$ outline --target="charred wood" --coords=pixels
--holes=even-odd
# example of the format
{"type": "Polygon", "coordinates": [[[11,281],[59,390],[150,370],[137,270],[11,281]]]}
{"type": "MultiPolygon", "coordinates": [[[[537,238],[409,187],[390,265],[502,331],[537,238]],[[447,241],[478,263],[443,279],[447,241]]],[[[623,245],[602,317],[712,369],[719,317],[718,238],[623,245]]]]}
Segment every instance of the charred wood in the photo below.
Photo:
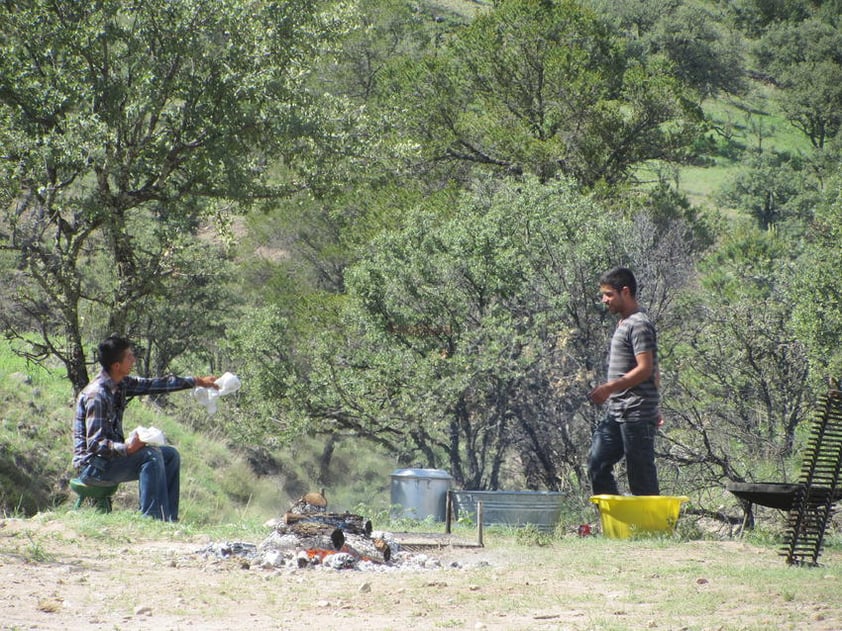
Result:
{"type": "Polygon", "coordinates": [[[287,512],[284,516],[284,524],[290,526],[298,524],[309,523],[328,525],[342,530],[348,533],[362,535],[369,537],[372,531],[372,525],[370,521],[361,516],[348,513],[339,514],[333,513],[297,514],[298,513],[287,512]]]}
{"type": "Polygon", "coordinates": [[[391,558],[391,549],[385,540],[379,538],[373,539],[359,535],[355,535],[351,534],[346,538],[346,542],[341,551],[349,553],[361,560],[371,561],[377,563],[388,563],[391,558]]]}
{"type": "Polygon", "coordinates": [[[314,548],[340,550],[345,543],[345,535],[342,529],[326,524],[315,522],[298,522],[287,525],[280,525],[276,527],[276,532],[280,535],[291,535],[295,537],[296,543],[293,547],[300,549],[314,548]]]}

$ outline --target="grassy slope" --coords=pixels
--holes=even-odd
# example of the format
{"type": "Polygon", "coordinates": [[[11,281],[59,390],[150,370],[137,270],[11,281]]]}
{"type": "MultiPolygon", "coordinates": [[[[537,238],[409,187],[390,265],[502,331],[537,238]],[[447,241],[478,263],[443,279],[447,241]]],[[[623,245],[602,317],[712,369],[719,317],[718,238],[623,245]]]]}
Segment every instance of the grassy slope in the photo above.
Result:
{"type": "MultiPolygon", "coordinates": [[[[182,520],[194,524],[217,524],[242,521],[262,521],[279,515],[287,509],[291,501],[305,492],[316,489],[315,460],[321,449],[319,441],[303,440],[289,448],[273,450],[271,475],[257,476],[244,455],[231,449],[221,437],[192,429],[196,415],[205,414],[186,391],[168,395],[165,409],[142,399],[134,401],[127,410],[125,421],[127,429],[138,425],[159,427],[182,454],[182,520]]],[[[75,499],[67,484],[73,473],[71,467],[73,402],[70,388],[60,369],[50,372],[27,363],[12,354],[5,343],[0,343],[0,514],[31,514],[57,507],[66,507],[75,499]]],[[[334,454],[332,473],[336,485],[326,490],[331,510],[351,510],[361,503],[384,510],[388,505],[388,475],[391,465],[375,455],[362,456],[348,444],[340,444],[334,454]]],[[[121,485],[116,500],[117,506],[128,509],[137,506],[137,483],[121,485]]]]}
{"type": "MultiPolygon", "coordinates": [[[[730,149],[715,157],[712,164],[701,166],[686,166],[679,171],[678,188],[696,205],[711,208],[716,208],[715,195],[740,168],[740,162],[748,153],[759,151],[796,155],[806,155],[812,152],[812,147],[804,134],[796,129],[784,118],[773,100],[775,89],[757,82],[743,98],[723,98],[710,101],[704,104],[705,113],[718,131],[712,136],[723,148],[727,145],[730,149]]],[[[723,209],[726,215],[731,213],[732,209],[723,209]]]]}

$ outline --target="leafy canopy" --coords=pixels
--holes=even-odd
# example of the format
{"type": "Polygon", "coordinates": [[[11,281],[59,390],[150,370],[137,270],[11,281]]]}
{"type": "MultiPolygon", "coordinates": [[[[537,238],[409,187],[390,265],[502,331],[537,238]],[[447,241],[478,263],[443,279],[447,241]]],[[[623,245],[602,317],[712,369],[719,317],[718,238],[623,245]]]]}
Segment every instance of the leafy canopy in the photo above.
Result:
{"type": "MultiPolygon", "coordinates": [[[[174,331],[150,332],[144,313],[151,303],[176,299],[180,291],[179,277],[196,276],[197,286],[210,286],[209,277],[222,269],[221,252],[208,254],[194,237],[203,220],[226,217],[240,205],[284,194],[305,183],[274,180],[270,166],[281,164],[290,169],[307,156],[307,139],[316,133],[315,103],[301,84],[320,43],[342,31],[345,12],[307,0],[272,3],[246,3],[230,0],[154,0],[116,3],[31,0],[0,5],[0,95],[1,197],[13,202],[4,206],[3,241],[19,255],[18,293],[10,297],[19,308],[14,320],[7,318],[6,331],[38,327],[49,352],[61,358],[76,389],[87,381],[83,350],[92,339],[114,331],[152,339],[174,331]]],[[[218,321],[215,313],[206,313],[207,321],[218,321]]]]}

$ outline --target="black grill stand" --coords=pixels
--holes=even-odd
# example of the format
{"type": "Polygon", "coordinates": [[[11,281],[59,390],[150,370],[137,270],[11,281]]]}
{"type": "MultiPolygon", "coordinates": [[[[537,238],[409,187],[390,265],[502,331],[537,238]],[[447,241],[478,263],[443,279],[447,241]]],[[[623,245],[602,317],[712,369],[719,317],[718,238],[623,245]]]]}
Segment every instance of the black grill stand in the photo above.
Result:
{"type": "Polygon", "coordinates": [[[798,487],[795,492],[788,516],[784,547],[781,552],[788,564],[817,566],[821,552],[826,528],[833,514],[834,504],[840,493],[840,469],[842,465],[842,393],[838,390],[831,390],[822,400],[816,414],[801,470],[798,487]]]}

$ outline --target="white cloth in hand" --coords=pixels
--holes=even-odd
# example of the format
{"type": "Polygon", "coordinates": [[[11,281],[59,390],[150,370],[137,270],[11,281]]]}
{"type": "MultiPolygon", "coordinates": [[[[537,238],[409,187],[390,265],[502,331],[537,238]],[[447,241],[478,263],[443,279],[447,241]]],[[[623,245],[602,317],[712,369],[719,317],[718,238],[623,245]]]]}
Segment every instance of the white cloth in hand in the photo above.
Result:
{"type": "Polygon", "coordinates": [[[153,426],[149,427],[139,426],[133,431],[144,444],[152,446],[162,446],[166,444],[165,436],[161,430],[153,426]]]}
{"type": "Polygon", "coordinates": [[[217,410],[217,397],[224,396],[236,392],[241,386],[241,381],[237,376],[229,372],[226,372],[214,382],[218,389],[212,388],[198,387],[193,389],[193,395],[201,405],[205,407],[209,415],[215,414],[217,410]]]}

